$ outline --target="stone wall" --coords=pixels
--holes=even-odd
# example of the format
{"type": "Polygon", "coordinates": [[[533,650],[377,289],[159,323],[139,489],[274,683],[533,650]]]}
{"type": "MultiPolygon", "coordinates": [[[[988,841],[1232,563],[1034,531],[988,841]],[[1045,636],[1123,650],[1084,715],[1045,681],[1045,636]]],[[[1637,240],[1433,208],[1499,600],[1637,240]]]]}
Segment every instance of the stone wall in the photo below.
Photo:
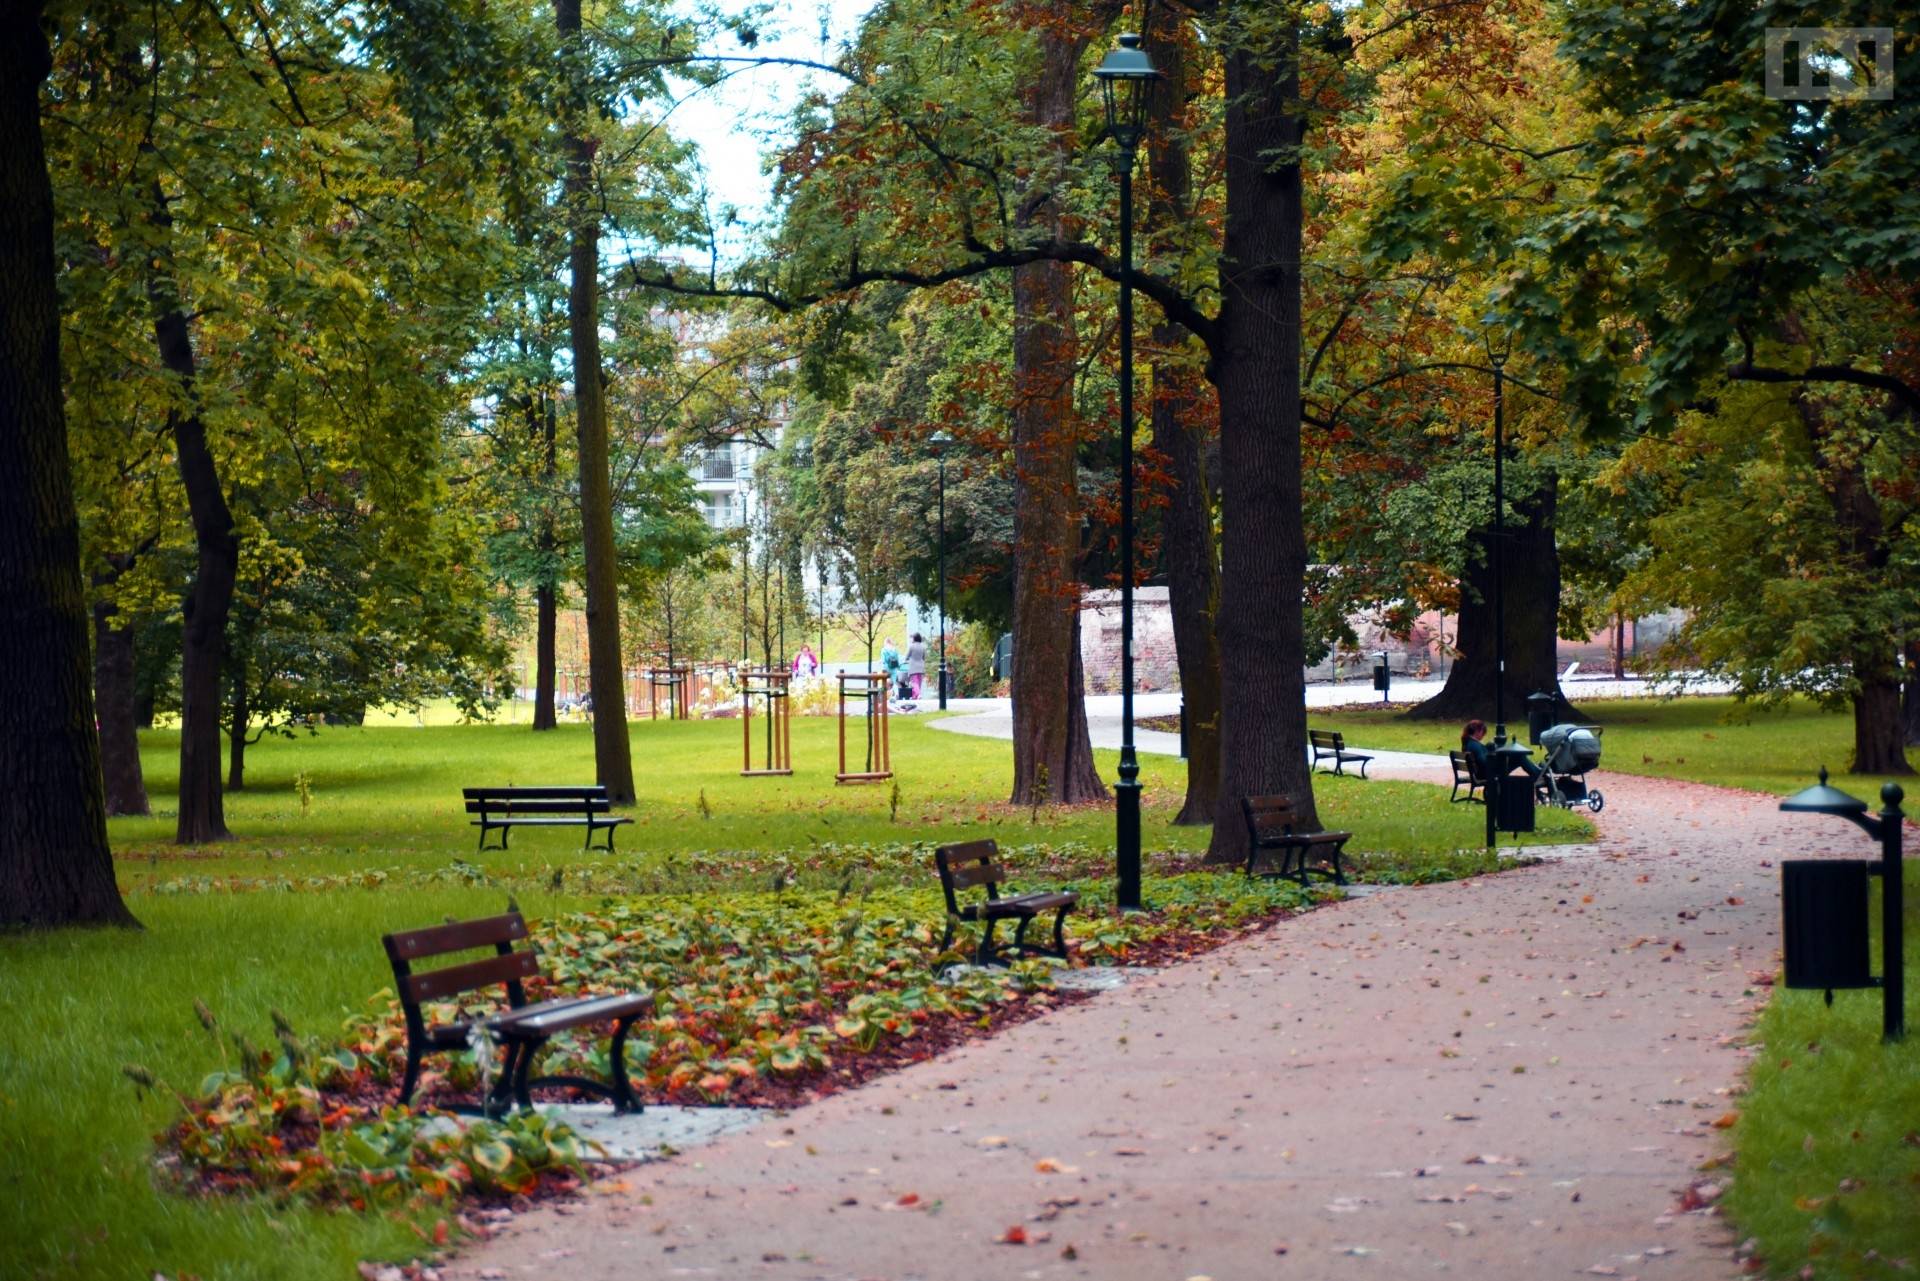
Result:
{"type": "MultiPolygon", "coordinates": [[[[1134,594],[1134,665],[1137,691],[1172,690],[1179,687],[1177,659],[1166,586],[1136,587],[1134,594]]],[[[1087,591],[1082,597],[1081,628],[1081,652],[1088,694],[1120,693],[1121,631],[1120,593],[1116,588],[1087,591]]]]}

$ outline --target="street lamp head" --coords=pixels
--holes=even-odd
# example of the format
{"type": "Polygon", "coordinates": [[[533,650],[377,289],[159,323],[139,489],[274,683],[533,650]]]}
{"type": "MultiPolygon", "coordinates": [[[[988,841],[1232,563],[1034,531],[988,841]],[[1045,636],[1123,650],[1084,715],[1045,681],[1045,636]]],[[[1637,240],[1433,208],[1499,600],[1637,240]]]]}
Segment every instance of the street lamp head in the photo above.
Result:
{"type": "Polygon", "coordinates": [[[943,429],[932,434],[927,441],[927,445],[936,458],[941,458],[953,442],[953,437],[943,429]]]}
{"type": "Polygon", "coordinates": [[[1801,812],[1848,816],[1865,814],[1869,808],[1866,802],[1834,787],[1828,786],[1828,771],[1823,765],[1819,771],[1819,781],[1817,785],[1802,790],[1781,801],[1779,809],[1785,812],[1801,812]]]}
{"type": "Polygon", "coordinates": [[[1141,46],[1141,36],[1131,33],[1118,36],[1118,47],[1111,50],[1093,74],[1100,83],[1108,132],[1126,153],[1132,155],[1144,133],[1147,109],[1152,88],[1161,76],[1141,46]]]}

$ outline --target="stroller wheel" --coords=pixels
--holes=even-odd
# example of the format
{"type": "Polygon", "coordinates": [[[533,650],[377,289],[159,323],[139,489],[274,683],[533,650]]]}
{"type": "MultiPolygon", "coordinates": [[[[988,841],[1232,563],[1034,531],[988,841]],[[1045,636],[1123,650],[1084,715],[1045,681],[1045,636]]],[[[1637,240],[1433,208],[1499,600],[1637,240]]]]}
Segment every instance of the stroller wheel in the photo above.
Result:
{"type": "Polygon", "coordinates": [[[1601,812],[1604,806],[1604,799],[1602,793],[1597,789],[1589,789],[1587,803],[1591,811],[1595,813],[1601,812]]]}

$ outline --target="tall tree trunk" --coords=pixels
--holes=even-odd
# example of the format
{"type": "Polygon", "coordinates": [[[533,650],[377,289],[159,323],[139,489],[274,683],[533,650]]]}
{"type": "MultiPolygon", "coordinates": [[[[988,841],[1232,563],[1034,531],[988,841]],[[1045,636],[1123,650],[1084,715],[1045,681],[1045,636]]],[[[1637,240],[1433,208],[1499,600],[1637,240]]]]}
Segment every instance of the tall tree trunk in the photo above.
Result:
{"type": "Polygon", "coordinates": [[[1300,359],[1302,191],[1299,149],[1306,129],[1299,99],[1297,20],[1275,18],[1271,39],[1262,47],[1243,32],[1225,54],[1225,232],[1219,272],[1222,302],[1209,372],[1219,392],[1222,477],[1221,587],[1216,621],[1223,689],[1221,781],[1209,856],[1218,860],[1243,858],[1248,835],[1239,819],[1242,797],[1280,792],[1294,798],[1302,830],[1319,829],[1306,748],[1303,597],[1307,555],[1301,506],[1300,359]]]}
{"type": "Polygon", "coordinates": [[[245,759],[250,711],[248,692],[248,672],[244,656],[236,656],[230,681],[229,729],[229,763],[226,787],[228,791],[236,792],[244,789],[245,759]]]}
{"type": "MultiPolygon", "coordinates": [[[[1525,740],[1528,695],[1538,691],[1554,694],[1556,721],[1579,719],[1558,685],[1557,628],[1561,585],[1555,534],[1558,477],[1547,471],[1532,494],[1508,495],[1503,553],[1505,582],[1506,664],[1504,711],[1510,737],[1525,740]]],[[[1458,657],[1441,691],[1408,712],[1410,719],[1495,721],[1498,673],[1494,618],[1493,529],[1481,530],[1462,581],[1457,633],[1458,657]]]]}
{"type": "MultiPolygon", "coordinates": [[[[1221,694],[1219,652],[1214,627],[1219,585],[1218,554],[1213,533],[1212,496],[1205,465],[1204,439],[1215,434],[1217,418],[1204,401],[1198,371],[1179,360],[1178,349],[1192,340],[1185,328],[1162,320],[1152,331],[1150,342],[1162,356],[1155,366],[1151,427],[1153,447],[1167,458],[1171,476],[1159,568],[1169,589],[1169,605],[1187,727],[1187,789],[1175,825],[1205,825],[1214,821],[1220,786],[1220,724],[1221,694]]],[[[1148,243],[1184,228],[1192,216],[1190,155],[1184,130],[1188,103],[1187,48],[1178,28],[1186,19],[1183,11],[1166,4],[1150,11],[1155,27],[1147,33],[1147,45],[1164,79],[1154,99],[1156,121],[1148,136],[1149,195],[1147,218],[1148,243]]]]}
{"type": "Polygon", "coordinates": [[[542,583],[536,589],[536,681],[532,728],[537,731],[555,729],[557,722],[555,709],[557,604],[555,586],[550,583],[542,583]]]}
{"type": "MultiPolygon", "coordinates": [[[[1824,489],[1832,504],[1841,553],[1847,562],[1874,576],[1892,573],[1892,549],[1888,539],[1886,517],[1868,477],[1863,457],[1851,447],[1832,449],[1824,402],[1804,393],[1795,397],[1796,410],[1808,434],[1824,489]]],[[[1889,637],[1878,631],[1857,638],[1851,665],[1858,689],[1853,698],[1855,746],[1851,772],[1858,774],[1912,774],[1905,752],[1906,737],[1902,721],[1899,679],[1889,637]]]]}
{"type": "Polygon", "coordinates": [[[198,406],[195,361],[188,321],[172,270],[169,246],[173,221],[158,177],[151,180],[149,221],[156,236],[146,289],[162,364],[178,381],[177,397],[166,415],[195,535],[197,572],[183,611],[180,773],[176,843],[195,844],[228,839],[221,789],[221,686],[225,633],[237,577],[239,542],[198,406]]]}
{"type": "Polygon", "coordinates": [[[1854,745],[1853,774],[1906,775],[1914,772],[1905,754],[1905,736],[1901,704],[1901,689],[1896,673],[1880,652],[1856,658],[1856,671],[1866,670],[1866,665],[1877,661],[1879,670],[1870,677],[1862,676],[1859,690],[1853,695],[1854,745]]]}
{"type": "Polygon", "coordinates": [[[41,4],[29,1],[0,7],[0,652],[0,867],[0,926],[137,925],[117,891],[108,839],[88,656],[88,614],[62,398],[52,196],[43,150],[38,97],[51,63],[40,23],[41,4]]]}
{"type": "MultiPolygon", "coordinates": [[[[1109,795],[1094,767],[1085,714],[1079,640],[1081,508],[1076,478],[1077,422],[1074,411],[1075,341],[1070,266],[1042,261],[1013,270],[1014,337],[1014,575],[1012,703],[1014,754],[1013,804],[1080,803],[1109,795]]],[[[1039,23],[1040,69],[1026,91],[1023,107],[1027,121],[1052,130],[1062,157],[1071,147],[1079,63],[1087,39],[1062,20],[1039,23]]],[[[1051,200],[1023,208],[1023,225],[1045,235],[1059,236],[1062,214],[1051,200]]],[[[1056,18],[1065,6],[1053,4],[1047,11],[1056,18]]]]}
{"type": "Polygon", "coordinates": [[[134,700],[134,629],[112,625],[118,611],[111,601],[97,598],[93,606],[94,640],[94,686],[100,735],[101,764],[107,816],[144,816],[150,813],[139,749],[134,700]]]}
{"type": "Polygon", "coordinates": [[[592,701],[597,780],[615,804],[631,804],[635,797],[627,723],[609,456],[609,427],[599,339],[598,289],[600,217],[591,175],[595,142],[586,136],[587,113],[580,67],[586,57],[581,30],[581,0],[555,0],[556,27],[575,66],[564,119],[566,166],[564,189],[570,236],[569,324],[576,409],[588,645],[589,691],[592,701]]]}
{"type": "Polygon", "coordinates": [[[537,399],[530,394],[528,404],[529,423],[541,444],[545,502],[538,545],[543,579],[536,587],[536,614],[535,701],[531,728],[536,731],[553,730],[557,723],[555,707],[556,680],[557,584],[550,571],[558,549],[552,507],[557,464],[555,409],[552,399],[543,392],[537,399]]]}

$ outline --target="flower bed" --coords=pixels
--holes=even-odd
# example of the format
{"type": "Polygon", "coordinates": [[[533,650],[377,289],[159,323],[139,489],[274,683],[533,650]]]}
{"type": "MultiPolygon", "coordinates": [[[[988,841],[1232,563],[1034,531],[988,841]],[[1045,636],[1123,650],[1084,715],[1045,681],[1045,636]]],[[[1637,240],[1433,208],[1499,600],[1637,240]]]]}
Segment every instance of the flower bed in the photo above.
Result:
{"type": "MultiPolygon", "coordinates": [[[[972,941],[963,936],[947,958],[934,954],[944,909],[937,889],[883,888],[866,893],[786,888],[617,902],[534,924],[530,940],[542,972],[527,984],[529,998],[648,988],[656,995],[656,1011],[629,1034],[628,1057],[636,1089],[648,1102],[795,1107],[1082,996],[1051,991],[1049,965],[1028,961],[1004,970],[936,970],[936,962],[961,958],[972,941]]],[[[272,1050],[222,1030],[202,1007],[202,1025],[231,1046],[230,1067],[205,1079],[163,1140],[167,1164],[184,1186],[199,1190],[247,1190],[360,1209],[383,1204],[535,1194],[574,1187],[591,1152],[561,1122],[518,1116],[458,1129],[393,1105],[405,1046],[404,1024],[392,993],[383,991],[335,1042],[302,1037],[279,1019],[272,1050]]],[[[1083,965],[1170,961],[1244,935],[1308,905],[1312,897],[1297,886],[1216,872],[1148,878],[1149,913],[1127,914],[1084,909],[1070,918],[1070,947],[1083,965]]],[[[430,1107],[476,1096],[490,1067],[483,1054],[461,1053],[429,1060],[419,1099],[430,1107]]],[[[607,1076],[609,1028],[558,1037],[540,1061],[542,1071],[607,1076]]],[[[1112,882],[1086,877],[1071,883],[1087,905],[1111,902],[1112,882]]],[[[126,1073],[143,1088],[162,1088],[146,1070],[130,1065],[126,1073]]],[[[480,1013],[494,998],[482,993],[470,1007],[480,1013]]]]}

